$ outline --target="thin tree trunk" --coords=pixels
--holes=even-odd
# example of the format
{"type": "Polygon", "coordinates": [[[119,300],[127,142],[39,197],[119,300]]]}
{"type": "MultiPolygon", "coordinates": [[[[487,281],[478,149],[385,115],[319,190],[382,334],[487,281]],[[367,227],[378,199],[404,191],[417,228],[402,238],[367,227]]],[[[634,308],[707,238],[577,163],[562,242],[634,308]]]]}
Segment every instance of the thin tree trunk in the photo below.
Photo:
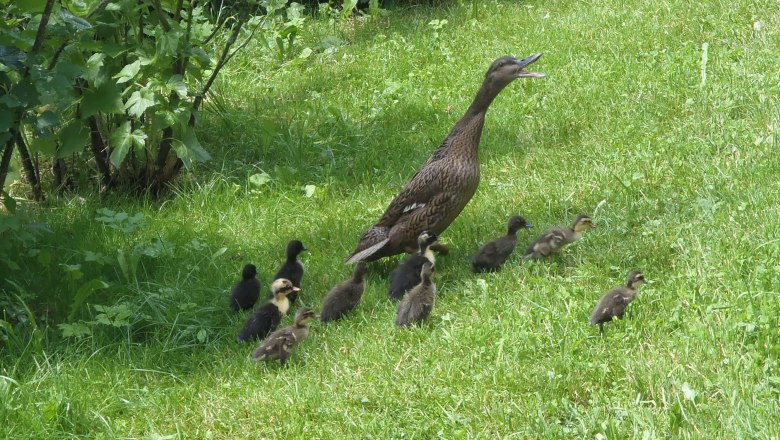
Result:
{"type": "Polygon", "coordinates": [[[4,191],[4,184],[7,177],[15,141],[13,135],[6,143],[3,152],[2,159],[0,159],[0,192],[4,191]]]}
{"type": "Polygon", "coordinates": [[[45,200],[38,176],[35,171],[35,168],[24,140],[18,131],[12,130],[18,150],[22,160],[22,165],[28,182],[31,186],[34,200],[40,202],[45,200]]]}
{"type": "Polygon", "coordinates": [[[100,190],[100,192],[107,190],[111,183],[111,173],[106,152],[106,146],[99,130],[95,116],[91,116],[87,118],[90,129],[90,137],[91,139],[90,146],[96,161],[97,166],[102,176],[102,184],[100,190]]]}

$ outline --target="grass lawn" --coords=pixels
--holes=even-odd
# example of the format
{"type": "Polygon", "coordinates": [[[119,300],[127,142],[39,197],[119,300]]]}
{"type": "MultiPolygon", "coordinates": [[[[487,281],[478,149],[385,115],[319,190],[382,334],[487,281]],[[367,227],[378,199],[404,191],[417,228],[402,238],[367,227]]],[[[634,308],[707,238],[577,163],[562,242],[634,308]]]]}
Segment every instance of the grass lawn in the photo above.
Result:
{"type": "Polygon", "coordinates": [[[310,22],[297,44],[315,51],[297,62],[276,63],[258,42],[232,60],[207,106],[199,135],[215,159],[192,172],[166,202],[85,196],[27,210],[33,220],[46,222],[52,232],[42,235],[2,287],[17,312],[23,299],[43,321],[27,345],[7,340],[0,353],[0,434],[10,438],[487,438],[780,439],[780,154],[777,143],[780,127],[780,14],[775,1],[687,2],[682,0],[573,2],[480,0],[476,19],[470,2],[394,10],[382,18],[310,22]],[[481,144],[482,182],[474,198],[442,237],[452,252],[436,261],[437,302],[428,326],[401,331],[394,327],[395,304],[386,298],[386,279],[398,258],[370,264],[366,292],[356,312],[334,325],[315,323],[286,366],[252,364],[248,359],[253,346],[236,344],[234,337],[247,315],[231,315],[226,294],[247,261],[256,264],[265,286],[282,259],[285,242],[296,237],[307,246],[302,300],[317,307],[331,286],[348,277],[352,269],[342,263],[360,236],[466,110],[490,62],[502,55],[526,56],[541,51],[545,54],[532,68],[548,77],[516,80],[498,97],[488,113],[481,144]],[[579,213],[591,214],[598,228],[548,262],[522,262],[516,253],[498,274],[473,275],[468,260],[480,244],[503,233],[508,216],[517,211],[537,227],[519,234],[521,248],[548,225],[567,224],[579,213]],[[622,283],[632,267],[641,269],[648,281],[622,321],[607,324],[604,338],[586,320],[603,292],[622,283]],[[75,292],[93,278],[109,285],[88,296],[68,320],[75,292]],[[97,209],[144,215],[142,224],[97,209]],[[63,337],[58,323],[68,323],[82,337],[63,337]]]}

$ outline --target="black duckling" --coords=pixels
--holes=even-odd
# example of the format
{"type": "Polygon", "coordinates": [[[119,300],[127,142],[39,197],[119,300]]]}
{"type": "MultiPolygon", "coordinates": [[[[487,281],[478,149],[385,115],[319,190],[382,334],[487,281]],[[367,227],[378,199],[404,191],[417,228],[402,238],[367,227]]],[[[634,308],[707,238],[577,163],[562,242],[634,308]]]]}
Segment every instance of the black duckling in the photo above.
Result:
{"type": "Polygon", "coordinates": [[[364,233],[355,249],[345,262],[372,261],[404,252],[409,248],[414,249],[416,239],[423,230],[440,235],[455,219],[474,195],[480,181],[480,167],[478,153],[481,136],[487,110],[495,98],[509,83],[518,78],[544,76],[544,74],[523,70],[528,66],[538,60],[542,54],[538,53],[523,59],[504,57],[495,60],[486,73],[483,83],[470,106],[445,139],[391,202],[379,220],[364,233]]]}
{"type": "Polygon", "coordinates": [[[502,264],[506,261],[516,246],[517,242],[516,232],[522,228],[530,228],[534,227],[521,216],[517,215],[513,215],[509,220],[507,226],[507,234],[483,245],[472,259],[471,262],[472,271],[476,273],[498,270],[502,264]]]}
{"type": "Polygon", "coordinates": [[[390,274],[388,290],[388,294],[391,299],[400,300],[406,292],[410,290],[415,286],[420,283],[421,279],[420,273],[424,263],[429,262],[435,265],[435,258],[432,247],[438,240],[437,235],[424,231],[418,236],[418,251],[404,259],[390,274]]]}
{"type": "Polygon", "coordinates": [[[541,259],[559,251],[567,245],[580,239],[585,230],[596,227],[589,216],[584,215],[580,215],[575,218],[571,228],[562,227],[558,226],[550,228],[540,235],[527,249],[522,259],[541,259]]]}
{"type": "Polygon", "coordinates": [[[404,327],[427,320],[433,308],[435,301],[436,287],[431,278],[434,266],[430,262],[426,262],[423,266],[421,272],[421,277],[422,281],[410,291],[399,304],[396,311],[396,325],[400,327],[404,327]]]}
{"type": "Polygon", "coordinates": [[[635,297],[637,293],[637,288],[646,280],[641,272],[634,270],[627,277],[626,285],[617,287],[607,292],[600,300],[594,309],[590,317],[589,321],[591,325],[599,324],[600,334],[603,334],[603,323],[611,321],[614,317],[622,319],[627,306],[635,297]]]}
{"type": "Polygon", "coordinates": [[[242,281],[233,286],[230,299],[229,306],[231,310],[235,311],[251,309],[255,304],[259,296],[261,288],[261,282],[256,278],[257,272],[256,267],[252,264],[248,264],[244,266],[242,273],[242,281]]]}
{"type": "Polygon", "coordinates": [[[288,311],[290,304],[289,295],[300,290],[298,287],[293,286],[290,280],[284,279],[276,279],[271,285],[273,296],[270,300],[257,309],[254,313],[245,323],[235,339],[239,342],[243,342],[253,339],[261,339],[265,337],[278,326],[284,314],[288,311]]]}
{"type": "Polygon", "coordinates": [[[357,306],[361,300],[364,290],[364,280],[367,269],[367,265],[362,262],[357,264],[353,272],[352,278],[333,287],[324,300],[320,314],[320,318],[322,322],[327,322],[337,320],[357,306]]]}
{"type": "Polygon", "coordinates": [[[255,361],[279,359],[283,365],[285,364],[294,346],[307,337],[309,330],[307,326],[310,321],[318,317],[310,307],[302,307],[297,311],[293,325],[277,331],[273,333],[255,349],[252,355],[252,360],[255,361]]]}
{"type": "MultiPolygon", "coordinates": [[[[274,280],[282,278],[290,280],[294,286],[300,288],[301,286],[301,281],[304,274],[304,268],[302,264],[298,259],[299,254],[304,251],[307,250],[301,242],[297,240],[293,240],[288,243],[286,251],[286,259],[274,276],[274,280]]],[[[289,295],[290,305],[294,304],[297,298],[297,291],[289,295]]]]}

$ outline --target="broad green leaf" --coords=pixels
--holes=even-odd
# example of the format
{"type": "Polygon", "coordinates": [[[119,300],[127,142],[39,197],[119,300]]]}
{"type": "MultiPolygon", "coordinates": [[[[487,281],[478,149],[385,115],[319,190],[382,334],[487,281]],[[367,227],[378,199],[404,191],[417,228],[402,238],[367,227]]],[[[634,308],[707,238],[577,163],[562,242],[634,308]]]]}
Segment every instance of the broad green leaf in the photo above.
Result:
{"type": "Polygon", "coordinates": [[[72,301],[70,311],[68,317],[68,321],[73,321],[77,312],[85,300],[97,290],[106,288],[110,285],[99,279],[95,278],[88,281],[79,287],[72,301]]]}
{"type": "Polygon", "coordinates": [[[308,184],[310,185],[306,185],[303,187],[305,195],[307,198],[311,198],[315,193],[316,189],[315,185],[308,184]]]}
{"type": "Polygon", "coordinates": [[[142,150],[144,148],[147,137],[146,133],[141,129],[136,129],[131,133],[133,143],[135,147],[142,150]]]}
{"type": "Polygon", "coordinates": [[[125,83],[133,79],[137,75],[140,70],[141,64],[141,60],[137,60],[132,63],[127,65],[117,74],[113,78],[117,79],[117,84],[125,83]]]}
{"type": "Polygon", "coordinates": [[[188,126],[183,137],[183,142],[190,151],[194,154],[194,158],[199,162],[204,162],[212,159],[208,152],[204,149],[198,140],[193,128],[188,126]]]}
{"type": "Polygon", "coordinates": [[[81,120],[74,120],[58,132],[60,144],[59,150],[57,155],[61,158],[80,151],[88,144],[90,131],[88,129],[81,120]]]}
{"type": "Polygon", "coordinates": [[[171,57],[177,55],[177,49],[181,36],[181,31],[177,29],[173,29],[167,32],[162,32],[162,35],[158,35],[158,52],[160,55],[167,56],[171,57]]]}
{"type": "Polygon", "coordinates": [[[82,18],[77,16],[73,14],[69,11],[61,7],[57,12],[58,17],[71,29],[77,32],[83,30],[92,28],[92,25],[87,21],[82,18]]]}
{"type": "Polygon", "coordinates": [[[133,142],[132,139],[132,135],[130,131],[131,127],[130,121],[127,121],[114,129],[111,135],[112,146],[113,150],[110,156],[110,161],[114,167],[119,168],[127,155],[133,142]]]}
{"type": "Polygon", "coordinates": [[[108,81],[94,89],[85,89],[81,103],[81,116],[85,118],[100,113],[122,113],[124,108],[121,98],[121,93],[118,87],[112,82],[108,81]]]}
{"type": "Polygon", "coordinates": [[[13,111],[3,104],[0,104],[0,133],[5,132],[11,128],[14,124],[13,117],[13,111]]]}
{"type": "Polygon", "coordinates": [[[22,51],[15,47],[11,46],[0,45],[0,63],[4,64],[12,69],[17,71],[21,71],[24,67],[23,62],[26,58],[26,54],[22,51]]]}
{"type": "Polygon", "coordinates": [[[87,61],[85,70],[82,75],[82,77],[95,86],[100,86],[107,78],[105,74],[101,74],[101,67],[103,66],[106,55],[103,53],[94,53],[87,61]]]}
{"type": "Polygon", "coordinates": [[[62,336],[66,338],[71,337],[79,338],[86,336],[91,335],[92,332],[90,327],[83,323],[77,323],[69,324],[63,323],[58,325],[58,329],[59,327],[62,332],[62,336]]]}
{"type": "Polygon", "coordinates": [[[259,188],[268,183],[271,179],[270,175],[265,172],[257,173],[250,176],[248,180],[251,185],[259,188]]]}
{"type": "Polygon", "coordinates": [[[131,116],[134,116],[140,118],[146,110],[156,104],[154,93],[150,90],[146,88],[143,88],[133,93],[125,104],[125,108],[131,116]]]}
{"type": "Polygon", "coordinates": [[[33,138],[29,145],[29,151],[39,153],[49,156],[55,156],[56,152],[57,142],[56,144],[57,136],[50,134],[45,136],[38,136],[33,138]]]}
{"type": "Polygon", "coordinates": [[[35,125],[36,133],[43,134],[47,134],[60,123],[59,119],[55,113],[49,110],[47,110],[39,114],[38,114],[35,120],[35,125]]]}
{"type": "Polygon", "coordinates": [[[183,80],[182,75],[173,75],[167,80],[166,85],[170,91],[174,91],[180,98],[185,98],[187,95],[187,87],[183,80]]]}
{"type": "Polygon", "coordinates": [[[15,0],[14,3],[18,9],[24,12],[35,13],[40,13],[44,11],[46,3],[46,0],[15,0]]]}
{"type": "MultiPolygon", "coordinates": [[[[8,212],[13,214],[16,210],[16,209],[17,204],[14,198],[10,196],[7,192],[4,191],[0,191],[2,193],[3,199],[3,205],[8,212]]],[[[2,182],[0,182],[0,187],[2,187],[2,182]]]]}

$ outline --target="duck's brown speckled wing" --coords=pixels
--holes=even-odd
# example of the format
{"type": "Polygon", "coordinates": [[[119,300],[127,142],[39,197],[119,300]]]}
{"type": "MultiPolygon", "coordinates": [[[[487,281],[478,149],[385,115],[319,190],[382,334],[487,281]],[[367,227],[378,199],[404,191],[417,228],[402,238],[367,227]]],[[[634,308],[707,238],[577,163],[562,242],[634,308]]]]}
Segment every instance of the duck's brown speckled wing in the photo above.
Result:
{"type": "Polygon", "coordinates": [[[289,355],[293,347],[297,342],[305,337],[308,332],[303,328],[288,327],[277,331],[270,335],[261,345],[257,347],[251,358],[256,361],[271,359],[278,359],[285,360],[289,355]]]}
{"type": "Polygon", "coordinates": [[[627,294],[627,289],[624,287],[617,287],[606,293],[601,299],[592,312],[590,319],[590,323],[593,324],[611,321],[613,317],[622,317],[625,311],[627,305],[630,301],[625,297],[627,294]]]}
{"type": "Polygon", "coordinates": [[[527,249],[523,257],[524,259],[535,258],[541,258],[546,257],[560,249],[566,240],[566,235],[564,230],[559,227],[555,227],[546,231],[537,238],[527,249]]]}
{"type": "Polygon", "coordinates": [[[441,162],[432,158],[424,164],[391,202],[375,226],[392,226],[398,223],[400,218],[406,216],[410,216],[422,209],[430,209],[438,201],[434,200],[442,193],[441,178],[441,162]]]}

